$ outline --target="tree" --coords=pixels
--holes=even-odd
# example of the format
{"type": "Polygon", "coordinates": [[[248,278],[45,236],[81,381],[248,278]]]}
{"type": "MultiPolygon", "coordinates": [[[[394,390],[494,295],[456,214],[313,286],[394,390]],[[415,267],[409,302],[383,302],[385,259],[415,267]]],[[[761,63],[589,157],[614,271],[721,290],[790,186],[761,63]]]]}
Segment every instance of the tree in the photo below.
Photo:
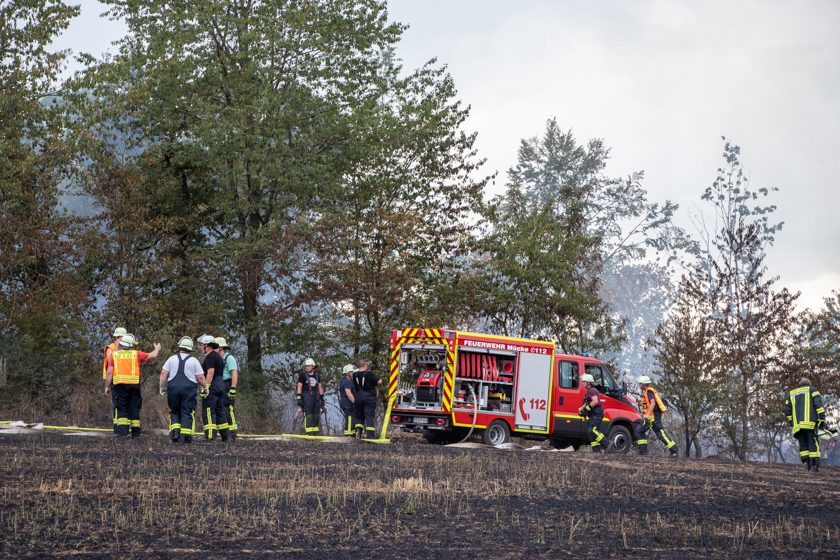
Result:
{"type": "Polygon", "coordinates": [[[485,216],[489,229],[479,246],[482,254],[479,258],[480,273],[476,281],[480,316],[497,331],[555,339],[567,352],[602,351],[616,347],[622,338],[622,318],[614,315],[604,300],[602,291],[605,267],[626,264],[646,256],[648,250],[669,250],[677,230],[669,224],[676,206],[668,202],[661,206],[649,203],[641,182],[644,173],[636,172],[625,178],[614,178],[604,175],[609,152],[600,139],[591,140],[584,146],[577,144],[571,132],[562,132],[555,119],[549,119],[542,137],[523,140],[520,145],[517,164],[509,169],[507,191],[490,204],[485,216]]]}
{"type": "Polygon", "coordinates": [[[770,189],[751,190],[740,161],[740,148],[725,141],[724,152],[725,166],[719,169],[717,178],[700,197],[711,205],[714,222],[708,225],[701,216],[697,217],[701,235],[699,258],[689,273],[694,290],[705,290],[705,318],[721,351],[721,360],[715,380],[723,395],[716,412],[720,420],[720,427],[735,456],[745,461],[758,423],[753,420],[767,414],[763,407],[778,401],[785,372],[792,368],[790,350],[798,319],[793,307],[798,294],[792,294],[786,289],[774,290],[775,278],[766,278],[766,248],[772,245],[776,233],[781,230],[783,224],[770,222],[775,206],[763,206],[758,202],[769,195],[770,189]]]}
{"type": "Polygon", "coordinates": [[[469,219],[481,205],[481,192],[485,181],[471,178],[482,162],[475,158],[474,136],[461,131],[469,111],[456,100],[453,79],[433,62],[400,79],[394,66],[380,96],[363,109],[366,127],[357,126],[360,155],[344,175],[338,195],[316,221],[317,242],[312,246],[312,262],[302,295],[314,304],[320,304],[332,327],[333,353],[342,350],[354,356],[363,354],[373,359],[374,365],[387,363],[386,346],[390,330],[411,325],[453,324],[458,314],[446,301],[453,272],[465,255],[470,232],[469,219]]]}
{"type": "Polygon", "coordinates": [[[704,282],[697,283],[698,278],[689,276],[682,279],[674,308],[664,321],[659,325],[649,343],[659,368],[660,386],[672,406],[683,418],[685,456],[690,457],[692,445],[698,459],[703,453],[699,435],[711,420],[710,414],[714,412],[721,398],[720,392],[715,382],[722,358],[721,352],[710,324],[706,319],[709,304],[704,282]]]}
{"type": "Polygon", "coordinates": [[[0,3],[0,351],[5,357],[9,372],[8,377],[16,403],[46,409],[62,409],[73,385],[73,374],[83,370],[84,353],[67,350],[85,346],[84,321],[91,302],[88,291],[89,279],[84,253],[73,249],[81,235],[77,222],[67,215],[62,203],[64,172],[69,156],[62,136],[61,106],[56,96],[56,80],[66,53],[49,51],[49,45],[78,13],[78,8],[69,6],[58,0],[23,0],[0,3]]]}
{"type": "MultiPolygon", "coordinates": [[[[801,368],[808,371],[823,393],[840,396],[840,352],[838,352],[838,341],[840,341],[840,291],[834,290],[830,297],[824,298],[824,308],[815,314],[810,312],[805,315],[801,361],[808,366],[801,368]]],[[[797,381],[791,378],[791,382],[797,381]]]]}
{"type": "Polygon", "coordinates": [[[265,389],[264,360],[287,346],[278,336],[298,312],[301,288],[315,224],[336,195],[346,172],[353,167],[360,150],[356,134],[365,124],[359,110],[382,95],[383,65],[403,28],[388,22],[384,4],[377,1],[274,0],[251,2],[228,0],[183,2],[175,9],[161,0],[130,1],[112,0],[111,16],[124,19],[129,29],[114,60],[90,61],[90,70],[76,83],[84,125],[105,141],[113,134],[124,140],[126,157],[137,162],[157,196],[150,202],[168,227],[160,231],[170,239],[160,243],[181,263],[176,270],[184,282],[164,285],[181,293],[189,291],[191,276],[200,275],[206,288],[223,307],[212,326],[244,339],[248,377],[265,389]]]}

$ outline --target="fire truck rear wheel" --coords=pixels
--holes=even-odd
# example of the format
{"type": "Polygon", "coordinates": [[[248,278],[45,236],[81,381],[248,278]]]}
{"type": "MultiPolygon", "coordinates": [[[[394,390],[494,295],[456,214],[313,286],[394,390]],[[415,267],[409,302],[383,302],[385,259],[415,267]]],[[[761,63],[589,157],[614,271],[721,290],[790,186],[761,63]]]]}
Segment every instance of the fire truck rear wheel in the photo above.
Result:
{"type": "Polygon", "coordinates": [[[619,425],[615,425],[610,430],[608,436],[608,444],[607,451],[611,453],[620,454],[627,454],[632,446],[632,439],[629,431],[626,427],[619,425]]]}
{"type": "Polygon", "coordinates": [[[501,445],[510,441],[510,429],[508,424],[504,420],[496,419],[489,424],[482,434],[482,442],[488,445],[496,446],[501,445]]]}

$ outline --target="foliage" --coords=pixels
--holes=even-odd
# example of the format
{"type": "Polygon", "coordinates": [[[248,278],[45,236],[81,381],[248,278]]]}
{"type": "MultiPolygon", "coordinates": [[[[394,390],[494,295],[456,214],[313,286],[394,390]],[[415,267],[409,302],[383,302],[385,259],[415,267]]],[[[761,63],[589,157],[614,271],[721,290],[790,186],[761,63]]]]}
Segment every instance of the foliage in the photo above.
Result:
{"type": "Polygon", "coordinates": [[[86,343],[81,326],[91,301],[88,292],[89,279],[85,252],[75,247],[83,236],[76,221],[67,215],[62,206],[64,172],[68,157],[61,134],[61,105],[55,96],[56,78],[67,53],[49,51],[49,45],[77,13],[79,9],[54,0],[26,0],[0,3],[0,354],[5,357],[11,394],[21,403],[39,403],[44,409],[61,408],[66,402],[69,381],[79,373],[86,361],[86,343]]]}
{"type": "MultiPolygon", "coordinates": [[[[795,365],[793,353],[798,318],[793,308],[797,296],[786,289],[774,290],[775,278],[766,278],[765,253],[783,224],[770,221],[776,206],[762,206],[760,201],[769,195],[770,189],[751,190],[739,159],[740,147],[725,142],[723,155],[725,162],[713,184],[700,197],[711,206],[712,223],[706,223],[702,215],[698,217],[700,236],[698,258],[681,287],[690,291],[691,313],[704,322],[714,341],[718,361],[714,370],[714,381],[720,397],[715,404],[717,425],[735,456],[745,461],[759,429],[780,430],[780,421],[777,414],[785,378],[795,365]],[[777,419],[762,427],[757,420],[769,417],[777,419]]],[[[688,349],[667,345],[660,348],[660,362],[679,361],[688,349]]]]}
{"type": "Polygon", "coordinates": [[[571,132],[562,132],[555,119],[549,119],[542,137],[522,140],[516,165],[509,170],[506,194],[494,198],[485,215],[489,230],[480,243],[479,273],[476,283],[478,312],[493,330],[521,336],[534,336],[555,339],[566,352],[601,351],[617,347],[623,337],[621,318],[612,314],[601,292],[606,265],[625,265],[646,256],[651,249],[658,251],[672,250],[680,232],[669,223],[676,206],[669,202],[662,206],[649,203],[641,183],[644,174],[638,171],[626,178],[607,177],[604,171],[610,154],[600,139],[591,140],[584,146],[577,143],[571,132]]]}

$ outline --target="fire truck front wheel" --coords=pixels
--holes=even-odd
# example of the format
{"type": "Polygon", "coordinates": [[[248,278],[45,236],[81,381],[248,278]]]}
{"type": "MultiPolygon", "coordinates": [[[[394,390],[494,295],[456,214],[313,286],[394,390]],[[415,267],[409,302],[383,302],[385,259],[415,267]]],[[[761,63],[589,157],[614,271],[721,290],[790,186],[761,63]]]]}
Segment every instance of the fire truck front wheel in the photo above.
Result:
{"type": "Polygon", "coordinates": [[[629,431],[626,427],[619,425],[614,425],[610,430],[608,436],[608,452],[619,454],[627,454],[632,446],[632,439],[629,431]]]}
{"type": "Polygon", "coordinates": [[[495,446],[501,445],[510,441],[510,427],[504,420],[496,419],[486,428],[482,434],[482,442],[488,445],[495,446]]]}

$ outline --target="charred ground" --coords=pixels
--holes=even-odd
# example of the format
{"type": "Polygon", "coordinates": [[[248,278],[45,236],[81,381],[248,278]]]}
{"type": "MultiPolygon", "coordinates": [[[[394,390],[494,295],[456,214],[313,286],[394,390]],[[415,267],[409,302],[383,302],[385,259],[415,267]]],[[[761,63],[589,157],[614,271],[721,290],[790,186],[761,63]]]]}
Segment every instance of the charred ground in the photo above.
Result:
{"type": "Polygon", "coordinates": [[[840,471],[834,467],[813,475],[794,465],[739,464],[712,460],[692,461],[576,453],[447,448],[403,439],[389,445],[325,442],[239,440],[232,444],[171,445],[164,436],[147,435],[140,442],[47,434],[0,437],[0,555],[4,558],[102,558],[120,555],[131,558],[367,558],[511,558],[534,557],[768,558],[809,553],[840,555],[840,471]]]}

